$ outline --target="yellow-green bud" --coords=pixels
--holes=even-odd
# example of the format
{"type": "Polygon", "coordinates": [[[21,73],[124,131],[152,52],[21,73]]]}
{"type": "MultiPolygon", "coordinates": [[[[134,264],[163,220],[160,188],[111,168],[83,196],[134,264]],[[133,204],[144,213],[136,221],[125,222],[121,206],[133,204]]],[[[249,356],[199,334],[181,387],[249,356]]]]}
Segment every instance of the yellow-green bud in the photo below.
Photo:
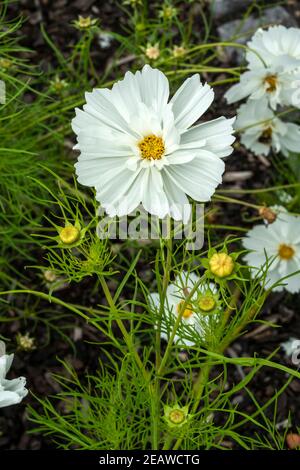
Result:
{"type": "Polygon", "coordinates": [[[169,418],[172,423],[177,425],[182,423],[185,419],[185,414],[182,410],[178,409],[175,409],[171,411],[169,415],[169,418]]]}
{"type": "Polygon", "coordinates": [[[209,295],[204,295],[199,299],[198,303],[200,310],[204,311],[205,312],[209,312],[214,309],[216,305],[216,301],[213,296],[209,295]]]}
{"type": "Polygon", "coordinates": [[[209,262],[209,266],[212,273],[217,276],[221,278],[223,278],[231,275],[234,269],[234,261],[232,257],[227,254],[223,252],[224,253],[216,253],[210,258],[209,262]]]}
{"type": "Polygon", "coordinates": [[[59,234],[60,239],[64,244],[69,245],[74,243],[79,239],[80,235],[80,230],[76,227],[72,225],[70,225],[63,228],[62,229],[59,234]]]}

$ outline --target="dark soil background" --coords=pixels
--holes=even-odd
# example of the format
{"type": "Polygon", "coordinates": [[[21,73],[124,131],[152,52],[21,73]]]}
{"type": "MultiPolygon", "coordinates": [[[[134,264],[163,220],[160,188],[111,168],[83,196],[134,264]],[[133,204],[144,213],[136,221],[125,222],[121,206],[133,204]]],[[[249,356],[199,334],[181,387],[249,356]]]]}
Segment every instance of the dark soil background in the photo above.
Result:
{"type": "MultiPolygon", "coordinates": [[[[42,22],[47,32],[63,51],[67,52],[74,43],[77,32],[70,23],[80,15],[100,18],[103,29],[121,32],[126,20],[116,1],[74,0],[21,0],[19,3],[10,7],[11,18],[21,14],[29,19],[23,27],[23,44],[36,51],[32,60],[44,67],[55,67],[55,61],[40,32],[40,26],[42,22]]],[[[71,328],[67,333],[73,340],[77,349],[76,356],[71,346],[55,332],[51,332],[51,339],[47,341],[48,332],[41,322],[34,334],[37,339],[37,349],[30,353],[20,351],[16,354],[13,368],[15,374],[27,377],[28,387],[35,395],[42,397],[57,393],[60,389],[51,376],[52,373],[65,373],[57,358],[65,360],[71,363],[83,378],[87,371],[94,372],[101,357],[101,349],[87,343],[91,341],[103,340],[93,328],[74,316],[67,318],[71,328]]],[[[267,357],[291,336],[300,338],[300,296],[293,296],[287,293],[273,293],[266,304],[261,318],[277,324],[279,328],[272,328],[265,325],[255,325],[226,352],[230,355],[267,357]]],[[[55,447],[46,437],[27,433],[32,426],[27,419],[26,404],[31,403],[34,407],[39,406],[30,394],[21,405],[2,409],[0,415],[0,449],[46,449],[55,447]]],[[[229,188],[260,188],[272,185],[272,165],[266,159],[255,157],[242,148],[238,148],[227,161],[224,185],[229,188]]],[[[264,367],[251,383],[251,390],[259,402],[264,403],[286,382],[286,375],[264,367]]],[[[278,401],[278,423],[286,418],[289,410],[292,416],[294,425],[300,426],[300,380],[293,379],[278,401]]],[[[243,222],[245,215],[249,217],[255,215],[241,210],[240,206],[227,204],[219,207],[213,223],[242,225],[251,228],[251,223],[243,222]]],[[[81,284],[81,290],[66,287],[55,294],[72,302],[90,305],[101,303],[100,295],[94,298],[85,298],[85,292],[91,292],[92,279],[81,284]]],[[[99,51],[99,73],[104,69],[117,45],[113,44],[109,49],[99,51]]],[[[225,21],[241,18],[241,12],[231,10],[229,14],[214,20],[213,29],[217,37],[217,27],[225,21]]],[[[146,255],[138,267],[140,277],[153,281],[151,270],[146,255]]],[[[250,414],[255,410],[245,394],[235,397],[241,409],[250,414]]],[[[300,2],[287,1],[284,7],[298,22],[300,7],[300,2]]],[[[17,321],[4,326],[3,335],[13,338],[21,327],[17,321]]],[[[273,359],[289,366],[293,367],[289,359],[285,357],[283,350],[279,349],[273,359]]],[[[241,371],[233,366],[230,370],[230,380],[233,384],[241,379],[241,371]]],[[[215,111],[216,115],[233,113],[222,100],[224,110],[216,106],[215,111]]],[[[219,87],[216,91],[218,104],[225,89],[219,87]]],[[[199,31],[203,26],[199,16],[199,31]]],[[[182,10],[184,15],[185,6],[183,1],[182,10]]],[[[233,197],[240,197],[237,192],[233,197]]],[[[112,283],[111,288],[117,287],[112,283]]],[[[56,312],[60,308],[55,306],[56,312]]]]}

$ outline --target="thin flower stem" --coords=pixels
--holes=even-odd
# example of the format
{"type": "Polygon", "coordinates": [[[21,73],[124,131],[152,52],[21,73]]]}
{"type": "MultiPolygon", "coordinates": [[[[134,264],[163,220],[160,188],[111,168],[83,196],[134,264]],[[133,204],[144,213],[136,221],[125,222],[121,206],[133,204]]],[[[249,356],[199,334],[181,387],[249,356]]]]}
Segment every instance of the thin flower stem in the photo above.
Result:
{"type": "Polygon", "coordinates": [[[156,371],[154,379],[153,390],[154,394],[154,398],[152,402],[153,407],[152,412],[152,446],[153,450],[158,450],[159,433],[160,409],[160,375],[159,373],[161,365],[161,350],[160,346],[161,338],[161,320],[163,316],[163,312],[167,293],[167,289],[170,281],[170,274],[172,266],[172,254],[173,246],[171,233],[167,241],[167,253],[166,264],[164,270],[163,280],[162,285],[162,293],[160,301],[160,309],[159,316],[160,320],[156,332],[156,371]]]}
{"type": "Polygon", "coordinates": [[[258,205],[253,204],[240,200],[234,198],[226,197],[228,196],[223,196],[219,194],[215,194],[213,198],[221,202],[225,202],[242,205],[258,210],[260,206],[258,205]]]}
{"type": "MultiPolygon", "coordinates": [[[[209,378],[210,371],[212,367],[211,363],[206,363],[201,370],[195,383],[194,388],[194,392],[195,398],[193,406],[191,409],[192,414],[196,413],[200,402],[203,396],[206,384],[209,378]]],[[[230,303],[224,315],[223,324],[222,326],[224,330],[230,316],[230,314],[240,296],[241,292],[239,288],[236,288],[233,293],[230,303]]],[[[216,351],[218,354],[222,354],[232,340],[230,339],[229,343],[223,343],[220,348],[216,351]]],[[[174,445],[173,450],[177,450],[181,444],[183,439],[184,438],[180,437],[176,441],[174,445]]],[[[171,443],[171,441],[169,438],[165,445],[164,449],[168,450],[171,443]]],[[[245,323],[248,321],[248,317],[246,318],[245,323]]]]}
{"type": "MultiPolygon", "coordinates": [[[[117,317],[116,322],[122,334],[128,349],[134,358],[137,365],[147,383],[149,383],[150,378],[148,373],[143,364],[143,363],[132,342],[132,339],[125,326],[122,320],[117,317]]],[[[108,287],[105,279],[103,276],[99,276],[99,280],[107,301],[110,308],[115,312],[117,312],[117,309],[108,287]]]]}

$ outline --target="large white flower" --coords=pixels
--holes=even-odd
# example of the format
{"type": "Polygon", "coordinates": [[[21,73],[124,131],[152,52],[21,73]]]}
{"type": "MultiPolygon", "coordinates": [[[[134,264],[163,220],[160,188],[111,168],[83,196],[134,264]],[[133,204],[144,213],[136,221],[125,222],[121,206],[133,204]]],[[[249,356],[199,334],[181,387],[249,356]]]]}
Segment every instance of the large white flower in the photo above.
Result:
{"type": "MultiPolygon", "coordinates": [[[[243,240],[243,244],[246,249],[251,251],[245,257],[246,262],[253,267],[255,271],[260,270],[266,263],[268,259],[269,266],[266,275],[267,282],[266,286],[269,287],[283,278],[300,270],[300,217],[294,216],[288,213],[282,212],[274,223],[267,226],[261,225],[256,226],[248,232],[246,236],[243,240]]],[[[284,288],[290,292],[294,293],[300,291],[300,272],[282,281],[286,286],[277,286],[274,290],[281,290],[284,288]]]]}
{"type": "MultiPolygon", "coordinates": [[[[184,309],[176,334],[173,341],[180,346],[194,346],[198,341],[205,340],[206,335],[211,333],[220,318],[220,310],[216,285],[206,282],[199,285],[184,309]]],[[[161,321],[161,337],[168,341],[174,327],[177,317],[184,305],[185,300],[197,283],[199,283],[200,278],[193,273],[182,272],[167,288],[166,298],[161,321]]],[[[160,298],[158,293],[152,293],[150,296],[150,304],[159,314],[160,310],[160,298]]]]}
{"type": "Polygon", "coordinates": [[[189,220],[190,210],[187,195],[197,201],[208,201],[221,181],[224,170],[223,158],[231,153],[233,140],[232,129],[233,119],[220,118],[191,127],[204,113],[213,101],[214,93],[210,86],[201,84],[199,75],[195,75],[185,81],[169,102],[169,82],[163,73],[146,65],[141,71],[134,74],[127,72],[124,79],[116,83],[111,89],[96,89],[85,95],[87,103],[82,110],[76,109],[76,115],[71,124],[77,136],[80,154],[76,168],[79,183],[96,188],[96,197],[110,216],[129,214],[141,203],[147,211],[162,218],[168,214],[177,220],[189,220]]]}
{"type": "Polygon", "coordinates": [[[240,76],[240,82],[229,89],[225,95],[229,103],[233,103],[249,96],[251,99],[258,100],[265,96],[272,108],[276,109],[277,105],[292,105],[300,108],[299,90],[300,88],[300,30],[296,28],[287,28],[283,26],[274,26],[266,30],[259,29],[247,44],[249,48],[246,54],[246,59],[248,62],[248,70],[240,76]]]}
{"type": "Polygon", "coordinates": [[[262,100],[258,103],[252,100],[248,100],[247,102],[239,107],[237,111],[237,119],[235,123],[235,128],[241,132],[241,142],[257,155],[268,155],[271,149],[276,153],[281,152],[286,156],[291,152],[298,152],[300,147],[300,126],[293,123],[283,121],[275,116],[272,110],[269,109],[265,100],[262,100]]]}
{"type": "Polygon", "coordinates": [[[9,355],[5,354],[5,344],[0,340],[0,408],[16,404],[21,402],[23,398],[27,395],[28,391],[25,387],[26,381],[25,377],[20,377],[12,380],[6,379],[6,375],[10,368],[13,360],[14,354],[9,355]]]}

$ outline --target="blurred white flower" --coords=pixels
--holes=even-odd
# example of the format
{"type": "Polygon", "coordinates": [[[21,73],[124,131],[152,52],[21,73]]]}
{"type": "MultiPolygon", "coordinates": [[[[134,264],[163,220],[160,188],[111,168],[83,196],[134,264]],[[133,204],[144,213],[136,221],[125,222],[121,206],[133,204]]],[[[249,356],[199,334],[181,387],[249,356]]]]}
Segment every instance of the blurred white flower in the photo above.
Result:
{"type": "Polygon", "coordinates": [[[98,43],[100,47],[100,48],[105,49],[109,48],[111,45],[113,41],[113,37],[110,33],[106,32],[100,32],[98,36],[98,43]]]}
{"type": "MultiPolygon", "coordinates": [[[[211,331],[218,320],[220,316],[220,310],[216,286],[211,283],[200,284],[196,291],[192,296],[190,300],[185,307],[183,314],[181,310],[184,306],[185,300],[200,278],[193,273],[182,272],[167,288],[166,298],[161,325],[161,337],[167,341],[169,339],[177,318],[181,312],[182,316],[173,342],[181,346],[194,346],[199,337],[199,342],[205,338],[207,332],[211,331]]],[[[152,307],[159,313],[160,309],[160,298],[158,293],[152,293],[149,300],[152,307]]]]}
{"type": "Polygon", "coordinates": [[[294,338],[295,337],[290,337],[287,341],[280,343],[281,347],[284,349],[286,356],[291,357],[295,352],[296,351],[300,351],[300,339],[294,338]]]}
{"type": "Polygon", "coordinates": [[[250,99],[259,100],[263,97],[267,99],[271,107],[275,110],[278,105],[292,105],[300,108],[299,94],[296,90],[300,88],[300,30],[296,28],[287,28],[283,26],[274,26],[266,30],[259,29],[247,44],[250,50],[246,52],[247,67],[249,70],[242,74],[240,78],[240,82],[229,89],[225,95],[229,103],[233,103],[249,96],[250,99]]]}
{"type": "Polygon", "coordinates": [[[285,70],[290,71],[294,70],[300,67],[300,29],[292,27],[290,28],[280,25],[270,27],[266,30],[258,29],[247,45],[251,50],[247,51],[246,58],[250,69],[259,68],[264,64],[268,67],[271,66],[284,66],[285,70]]]}
{"type": "Polygon", "coordinates": [[[237,109],[237,119],[234,127],[241,132],[241,142],[249,149],[257,155],[268,155],[271,149],[277,153],[281,151],[286,157],[290,152],[298,152],[300,147],[300,126],[293,123],[285,122],[275,116],[272,110],[268,109],[266,100],[261,100],[259,105],[253,100],[249,100],[237,109]]]}
{"type": "Polygon", "coordinates": [[[4,342],[0,341],[0,408],[16,404],[21,402],[23,398],[27,395],[28,391],[25,387],[26,383],[26,379],[24,377],[20,377],[12,380],[6,379],[6,375],[10,368],[13,360],[14,354],[9,355],[5,354],[5,346],[4,342]]]}
{"type": "MultiPolygon", "coordinates": [[[[267,260],[269,264],[266,276],[267,281],[266,286],[268,288],[273,284],[285,277],[295,273],[300,270],[300,217],[294,216],[288,213],[281,212],[278,216],[275,222],[267,226],[261,225],[256,226],[249,231],[243,241],[243,245],[247,250],[251,250],[245,257],[247,264],[253,268],[254,272],[260,270],[265,264],[267,260]]],[[[280,291],[285,289],[292,293],[300,291],[300,272],[282,281],[286,285],[276,286],[273,290],[280,291]]]]}
{"type": "Polygon", "coordinates": [[[287,192],[283,190],[278,190],[276,193],[278,198],[281,203],[285,204],[289,204],[293,199],[293,197],[287,192]]]}
{"type": "Polygon", "coordinates": [[[210,86],[201,84],[199,75],[195,75],[185,81],[169,102],[169,84],[166,76],[158,70],[146,65],[142,70],[134,74],[127,72],[124,79],[114,84],[112,89],[96,89],[85,95],[87,103],[82,111],[78,109],[72,123],[73,130],[77,135],[78,143],[77,148],[81,151],[76,168],[79,183],[96,188],[96,197],[110,216],[121,216],[132,212],[141,202],[146,211],[161,218],[171,215],[174,219],[188,221],[190,214],[190,207],[187,195],[197,201],[204,202],[210,200],[217,186],[221,183],[224,170],[223,158],[231,153],[234,139],[232,126],[234,119],[227,119],[223,117],[191,127],[204,113],[212,103],[214,94],[210,86]]]}

